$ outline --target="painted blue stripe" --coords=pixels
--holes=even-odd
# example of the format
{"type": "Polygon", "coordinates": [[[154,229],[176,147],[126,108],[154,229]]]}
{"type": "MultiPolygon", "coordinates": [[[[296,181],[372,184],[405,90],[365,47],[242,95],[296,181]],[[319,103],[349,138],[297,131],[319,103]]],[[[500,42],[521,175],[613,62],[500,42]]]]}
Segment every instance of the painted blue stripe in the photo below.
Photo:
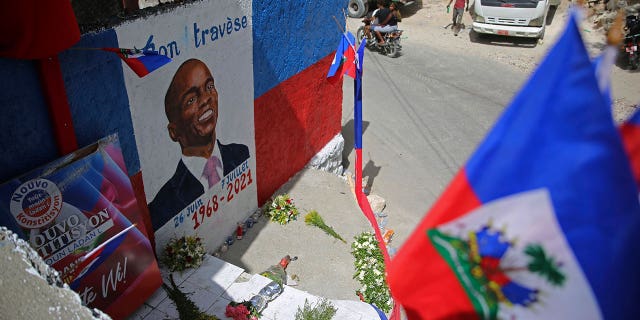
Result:
{"type": "Polygon", "coordinates": [[[640,288],[637,272],[640,268],[640,257],[637,253],[640,241],[640,210],[637,192],[625,154],[606,99],[598,88],[594,70],[581,38],[576,21],[572,17],[563,35],[508,108],[466,166],[470,184],[483,203],[516,193],[537,188],[548,188],[559,223],[598,300],[604,319],[630,318],[636,312],[634,297],[640,297],[640,288]]]}
{"type": "Polygon", "coordinates": [[[343,28],[346,23],[341,11],[346,8],[347,1],[341,0],[325,0],[323,1],[297,1],[293,2],[273,1],[254,1],[252,10],[253,32],[253,39],[254,97],[259,97],[279,84],[309,67],[335,50],[335,45],[342,32],[332,16],[335,16],[343,28]],[[274,20],[274,17],[287,17],[287,19],[274,20]]]}
{"type": "MultiPolygon", "coordinates": [[[[119,57],[113,53],[96,50],[87,51],[81,50],[67,50],[59,55],[75,129],[80,147],[88,145],[110,134],[118,134],[129,176],[136,173],[141,169],[134,135],[129,103],[123,75],[122,63],[119,57]]],[[[116,34],[113,28],[102,32],[83,35],[76,47],[119,47],[116,34]]]]}

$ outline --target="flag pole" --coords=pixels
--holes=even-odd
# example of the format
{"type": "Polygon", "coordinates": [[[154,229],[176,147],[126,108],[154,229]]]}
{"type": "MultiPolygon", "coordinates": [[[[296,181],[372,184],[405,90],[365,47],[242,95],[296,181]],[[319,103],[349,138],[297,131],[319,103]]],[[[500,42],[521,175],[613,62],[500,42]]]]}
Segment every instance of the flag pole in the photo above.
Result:
{"type": "Polygon", "coordinates": [[[103,49],[99,48],[83,47],[73,47],[75,48],[70,48],[67,50],[74,50],[91,51],[100,51],[103,49]]]}
{"type": "MultiPolygon", "coordinates": [[[[354,50],[356,67],[354,82],[354,145],[356,161],[355,166],[355,189],[349,176],[348,181],[359,207],[371,225],[374,230],[374,234],[384,259],[385,268],[388,267],[391,261],[383,238],[379,226],[366,196],[363,192],[362,185],[362,75],[363,71],[362,66],[363,46],[357,49],[351,41],[335,16],[332,16],[338,27],[343,32],[342,36],[348,43],[350,47],[354,50]]],[[[399,304],[394,303],[390,318],[392,320],[400,320],[400,309],[399,304]]],[[[338,57],[334,57],[334,62],[337,58],[338,57]]]]}
{"type": "MultiPolygon", "coordinates": [[[[342,34],[346,34],[347,30],[344,29],[339,23],[339,22],[335,16],[332,16],[332,17],[336,23],[338,27],[342,33],[342,34]]],[[[354,43],[351,42],[348,37],[346,39],[349,44],[354,50],[355,53],[357,50],[354,43]]]]}

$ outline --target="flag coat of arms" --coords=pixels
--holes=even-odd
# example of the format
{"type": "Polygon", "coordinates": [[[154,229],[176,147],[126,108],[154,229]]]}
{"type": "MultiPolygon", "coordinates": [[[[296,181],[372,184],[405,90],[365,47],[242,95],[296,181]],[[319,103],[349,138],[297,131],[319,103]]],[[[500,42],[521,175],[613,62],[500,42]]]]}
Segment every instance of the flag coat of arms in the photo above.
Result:
{"type": "Polygon", "coordinates": [[[633,319],[636,300],[640,295],[640,249],[640,209],[637,192],[620,136],[614,124],[606,94],[599,90],[594,70],[578,29],[575,13],[572,13],[565,31],[474,153],[392,260],[388,269],[388,281],[395,300],[403,306],[409,319],[491,318],[508,319],[633,319]]]}

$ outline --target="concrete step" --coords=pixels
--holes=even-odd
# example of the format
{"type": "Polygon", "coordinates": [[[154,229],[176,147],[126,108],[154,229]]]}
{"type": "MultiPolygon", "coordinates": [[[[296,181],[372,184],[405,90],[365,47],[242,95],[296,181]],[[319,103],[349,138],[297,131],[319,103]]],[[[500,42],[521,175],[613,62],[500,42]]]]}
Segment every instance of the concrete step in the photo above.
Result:
{"type": "MultiPolygon", "coordinates": [[[[256,274],[252,275],[247,273],[241,268],[210,255],[206,255],[200,268],[171,273],[167,270],[161,269],[164,282],[169,284],[169,274],[173,274],[176,285],[202,310],[221,319],[229,319],[224,315],[226,307],[230,301],[241,302],[249,299],[256,294],[272,280],[256,274]]],[[[263,311],[260,319],[271,320],[294,319],[298,308],[302,308],[306,300],[314,304],[323,298],[286,285],[282,294],[268,304],[263,311]]],[[[167,295],[164,289],[160,288],[132,315],[128,319],[132,320],[179,319],[179,315],[173,302],[167,295]]],[[[350,320],[377,320],[382,319],[371,305],[358,301],[329,299],[337,310],[333,319],[350,320]]],[[[328,281],[327,285],[331,285],[328,281]]]]}

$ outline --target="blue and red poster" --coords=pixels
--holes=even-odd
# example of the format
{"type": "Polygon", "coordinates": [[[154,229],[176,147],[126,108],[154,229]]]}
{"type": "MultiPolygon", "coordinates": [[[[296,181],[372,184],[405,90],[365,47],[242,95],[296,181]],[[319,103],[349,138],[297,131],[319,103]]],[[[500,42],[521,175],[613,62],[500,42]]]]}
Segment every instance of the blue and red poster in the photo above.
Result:
{"type": "Polygon", "coordinates": [[[142,222],[140,211],[127,173],[118,140],[116,135],[105,138],[92,145],[77,151],[34,171],[0,185],[0,224],[7,226],[30,243],[45,261],[61,273],[63,280],[79,293],[87,307],[98,308],[116,319],[124,318],[137,309],[162,284],[159,268],[142,222]]]}

